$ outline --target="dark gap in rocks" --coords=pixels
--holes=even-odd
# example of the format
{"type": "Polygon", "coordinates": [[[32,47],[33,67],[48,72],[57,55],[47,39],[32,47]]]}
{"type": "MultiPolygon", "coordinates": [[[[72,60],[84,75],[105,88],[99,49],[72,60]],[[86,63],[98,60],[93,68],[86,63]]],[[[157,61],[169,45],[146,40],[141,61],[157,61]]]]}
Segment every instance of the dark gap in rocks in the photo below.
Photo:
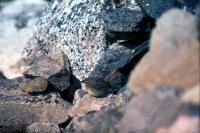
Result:
{"type": "Polygon", "coordinates": [[[114,43],[120,40],[130,41],[137,42],[143,41],[148,39],[149,37],[149,33],[145,32],[136,32],[138,33],[134,32],[108,32],[106,38],[108,46],[109,45],[114,43]]]}
{"type": "Polygon", "coordinates": [[[0,71],[0,79],[7,79],[4,74],[0,71]]]}
{"type": "Polygon", "coordinates": [[[190,105],[186,104],[188,105],[183,105],[183,108],[181,112],[180,113],[190,116],[196,116],[200,117],[200,106],[198,105],[188,104],[190,105]]]}
{"type": "Polygon", "coordinates": [[[121,68],[120,67],[119,72],[123,74],[126,78],[126,80],[128,79],[130,72],[134,69],[137,64],[148,51],[149,47],[149,41],[147,41],[138,46],[134,49],[135,53],[134,52],[133,56],[129,62],[121,68]]]}
{"type": "Polygon", "coordinates": [[[81,88],[81,84],[80,80],[73,75],[72,75],[70,79],[70,85],[67,90],[66,90],[62,92],[60,92],[61,98],[62,98],[67,101],[71,103],[73,102],[75,91],[76,93],[76,90],[81,88]]]}
{"type": "Polygon", "coordinates": [[[140,42],[141,44],[141,42],[149,39],[150,34],[152,30],[155,26],[155,19],[154,19],[150,17],[145,17],[141,23],[136,27],[134,28],[138,29],[138,31],[128,32],[123,32],[109,31],[107,32],[106,37],[107,44],[110,45],[120,40],[129,41],[131,41],[135,43],[140,42]]]}
{"type": "Polygon", "coordinates": [[[69,124],[72,120],[73,118],[72,117],[68,117],[68,118],[65,122],[58,124],[59,128],[61,128],[65,129],[69,124]]]}

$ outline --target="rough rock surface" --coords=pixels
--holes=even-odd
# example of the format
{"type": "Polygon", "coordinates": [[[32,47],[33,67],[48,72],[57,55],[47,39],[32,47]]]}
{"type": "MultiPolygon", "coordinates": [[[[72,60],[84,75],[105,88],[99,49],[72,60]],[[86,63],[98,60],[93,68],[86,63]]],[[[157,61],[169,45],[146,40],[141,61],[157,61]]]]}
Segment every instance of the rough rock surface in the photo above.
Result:
{"type": "MultiPolygon", "coordinates": [[[[107,74],[110,69],[106,70],[106,69],[111,67],[106,64],[116,65],[114,64],[118,61],[124,61],[129,60],[132,55],[132,49],[130,49],[117,43],[117,46],[109,45],[110,40],[114,37],[114,41],[117,36],[121,36],[119,32],[127,32],[134,36],[138,34],[140,35],[139,37],[145,37],[139,41],[141,41],[147,38],[149,34],[144,34],[141,36],[141,32],[144,33],[149,32],[149,28],[147,31],[144,27],[148,27],[149,23],[145,23],[145,14],[137,4],[132,0],[127,0],[122,2],[118,4],[114,1],[103,1],[93,0],[95,1],[87,0],[82,1],[78,0],[64,0],[60,3],[56,0],[47,10],[44,16],[39,20],[35,34],[29,42],[29,45],[24,51],[25,62],[29,65],[30,60],[34,59],[38,56],[51,53],[60,49],[64,51],[69,58],[72,68],[74,75],[81,80],[82,80],[90,76],[92,71],[95,71],[94,74],[99,75],[107,74]],[[112,27],[108,26],[114,23],[117,24],[112,27]],[[111,30],[114,29],[114,33],[110,33],[111,30]],[[120,18],[118,22],[115,17],[120,18]],[[126,20],[126,23],[122,21],[122,20],[126,20]],[[138,15],[132,15],[132,13],[136,14],[138,15]],[[113,28],[117,27],[117,29],[113,28]],[[99,65],[99,67],[95,66],[99,65]]],[[[126,34],[119,40],[128,40],[126,34]]]]}
{"type": "MultiPolygon", "coordinates": [[[[40,56],[33,61],[30,66],[24,73],[25,76],[38,77],[38,76],[46,78],[58,91],[63,91],[67,89],[69,87],[70,83],[71,71],[68,69],[67,71],[66,67],[60,64],[55,60],[50,57],[46,56],[40,56]]],[[[68,68],[70,67],[69,65],[68,68]]]]}
{"type": "Polygon", "coordinates": [[[44,123],[42,122],[49,123],[58,124],[64,122],[68,117],[68,111],[71,106],[69,103],[63,100],[54,93],[50,93],[45,95],[42,95],[32,96],[19,90],[18,88],[20,83],[25,79],[22,78],[17,78],[19,79],[7,80],[0,80],[0,126],[4,128],[0,128],[0,131],[8,129],[9,132],[9,127],[12,127],[20,130],[24,130],[27,126],[32,124],[33,123],[44,123]]]}
{"type": "Polygon", "coordinates": [[[43,92],[47,89],[48,85],[48,81],[44,78],[40,77],[37,77],[37,78],[30,80],[25,81],[21,83],[19,87],[20,89],[21,90],[28,93],[43,92]]]}
{"type": "Polygon", "coordinates": [[[133,71],[129,79],[128,87],[130,88],[131,92],[135,93],[139,93],[146,90],[149,90],[156,87],[156,86],[163,85],[167,86],[178,87],[183,90],[186,90],[190,88],[199,83],[199,78],[200,70],[199,65],[200,61],[199,52],[200,45],[199,44],[197,26],[197,21],[195,17],[189,13],[176,9],[170,11],[165,14],[158,20],[157,25],[153,32],[151,39],[150,50],[143,58],[133,71]]]}
{"type": "Polygon", "coordinates": [[[34,123],[27,127],[26,131],[25,129],[25,132],[30,133],[60,133],[60,129],[59,129],[58,125],[53,124],[49,123],[34,123]]]}
{"type": "Polygon", "coordinates": [[[70,111],[69,112],[70,115],[73,116],[78,116],[83,115],[87,113],[95,111],[99,111],[107,108],[111,108],[111,106],[114,102],[113,103],[114,99],[114,96],[112,95],[108,95],[107,97],[101,98],[96,98],[85,93],[84,92],[84,91],[80,89],[76,91],[75,98],[78,98],[74,100],[74,104],[70,111]]]}
{"type": "Polygon", "coordinates": [[[72,132],[75,133],[109,133],[116,133],[118,132],[116,128],[113,127],[119,122],[123,115],[123,113],[117,110],[110,110],[108,111],[102,111],[94,113],[90,113],[83,116],[74,118],[72,122],[72,126],[73,128],[72,132]]]}
{"type": "Polygon", "coordinates": [[[180,102],[176,93],[176,91],[161,87],[157,88],[153,91],[145,93],[131,99],[131,101],[127,104],[125,114],[121,121],[120,121],[116,127],[117,127],[120,132],[127,133],[131,132],[142,133],[148,133],[155,132],[155,129],[166,124],[169,124],[175,117],[178,113],[179,112],[180,102]]]}

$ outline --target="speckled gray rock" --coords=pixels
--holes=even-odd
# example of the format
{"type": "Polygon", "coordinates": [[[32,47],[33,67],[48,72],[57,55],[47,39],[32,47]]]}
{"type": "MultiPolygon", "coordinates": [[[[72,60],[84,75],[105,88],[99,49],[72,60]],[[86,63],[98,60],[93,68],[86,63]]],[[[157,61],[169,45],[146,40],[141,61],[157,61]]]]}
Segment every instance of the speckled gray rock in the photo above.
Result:
{"type": "MultiPolygon", "coordinates": [[[[68,68],[68,71],[65,66],[60,64],[60,63],[50,57],[46,56],[41,56],[37,58],[31,63],[30,68],[28,68],[25,72],[24,70],[24,75],[33,77],[37,77],[39,76],[45,78],[59,91],[63,91],[67,89],[69,87],[70,83],[71,72],[68,68]]],[[[69,69],[69,66],[68,67],[69,69]]]]}
{"type": "MultiPolygon", "coordinates": [[[[43,16],[38,22],[37,27],[35,34],[29,42],[29,46],[25,49],[23,53],[25,62],[29,65],[31,60],[41,55],[53,53],[56,51],[62,50],[66,53],[69,58],[72,68],[74,74],[81,80],[82,80],[94,74],[95,76],[99,74],[103,75],[104,73],[108,74],[107,69],[105,73],[106,68],[96,68],[97,64],[103,66],[111,62],[113,66],[115,61],[116,62],[120,60],[128,60],[132,55],[132,49],[130,49],[117,43],[118,47],[108,44],[112,38],[113,33],[109,33],[114,30],[114,41],[116,38],[116,33],[120,32],[120,37],[122,32],[127,33],[131,33],[136,36],[141,31],[145,33],[144,27],[147,27],[146,19],[144,19],[146,15],[136,3],[132,0],[123,1],[122,3],[116,3],[115,1],[101,0],[103,1],[93,0],[64,0],[60,3],[56,0],[46,11],[43,16]],[[112,24],[112,27],[108,26],[112,24]],[[104,59],[108,59],[105,62],[104,59]],[[93,74],[92,71],[96,71],[93,74]]],[[[120,40],[127,40],[126,35],[120,40]]]]}
{"type": "Polygon", "coordinates": [[[135,0],[142,8],[147,14],[154,18],[156,18],[160,17],[162,13],[166,12],[167,10],[176,6],[176,0],[135,0]]]}

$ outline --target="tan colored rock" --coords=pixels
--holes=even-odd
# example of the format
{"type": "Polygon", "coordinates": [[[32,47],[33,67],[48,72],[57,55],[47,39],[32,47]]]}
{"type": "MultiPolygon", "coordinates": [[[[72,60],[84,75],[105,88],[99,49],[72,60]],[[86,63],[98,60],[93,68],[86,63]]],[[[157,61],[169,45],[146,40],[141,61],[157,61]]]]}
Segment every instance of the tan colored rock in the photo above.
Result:
{"type": "Polygon", "coordinates": [[[181,90],[186,90],[199,83],[200,67],[199,68],[200,61],[199,56],[200,48],[200,44],[199,44],[196,18],[192,15],[183,10],[173,9],[164,14],[157,22],[156,28],[154,30],[152,34],[150,45],[150,50],[143,58],[133,71],[129,79],[128,86],[132,93],[139,93],[156,87],[160,85],[168,86],[173,88],[176,87],[183,89],[181,90]]]}
{"type": "Polygon", "coordinates": [[[183,116],[179,116],[177,120],[170,126],[167,128],[160,128],[155,132],[158,133],[199,133],[200,131],[199,125],[200,123],[199,118],[197,117],[186,116],[182,115],[183,116]]]}
{"type": "Polygon", "coordinates": [[[39,92],[43,92],[47,89],[48,85],[48,81],[44,78],[40,77],[37,77],[37,78],[23,82],[21,84],[19,88],[23,91],[29,93],[39,92]]]}
{"type": "Polygon", "coordinates": [[[84,91],[82,90],[77,90],[77,92],[75,94],[75,96],[76,98],[80,98],[81,99],[75,99],[75,104],[74,104],[69,112],[70,116],[80,116],[89,112],[98,111],[102,110],[108,107],[112,104],[114,96],[112,95],[108,95],[107,97],[103,98],[96,98],[88,94],[83,94],[82,92],[83,96],[76,96],[79,94],[76,94],[77,93],[82,94],[81,93],[80,91],[84,91]]]}
{"type": "Polygon", "coordinates": [[[181,101],[184,103],[192,104],[196,105],[200,105],[200,84],[197,85],[192,88],[193,89],[188,90],[185,92],[184,93],[181,98],[181,101]]]}

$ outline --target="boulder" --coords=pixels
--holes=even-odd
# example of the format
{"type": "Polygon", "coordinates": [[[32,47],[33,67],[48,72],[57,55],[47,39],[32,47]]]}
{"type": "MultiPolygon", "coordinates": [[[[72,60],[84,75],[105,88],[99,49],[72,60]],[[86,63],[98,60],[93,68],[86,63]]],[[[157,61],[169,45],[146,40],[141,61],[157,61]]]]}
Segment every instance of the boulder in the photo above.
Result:
{"type": "Polygon", "coordinates": [[[132,72],[128,83],[128,87],[132,93],[136,94],[148,90],[150,90],[160,85],[168,86],[174,88],[180,88],[181,90],[185,90],[189,89],[198,83],[199,83],[199,79],[200,69],[199,65],[200,61],[199,54],[199,46],[200,48],[198,37],[197,24],[197,20],[194,16],[187,12],[177,9],[173,9],[166,13],[157,21],[157,25],[152,34],[150,45],[150,50],[142,59],[136,67],[132,72]]]}
{"type": "MultiPolygon", "coordinates": [[[[24,70],[24,75],[28,77],[41,77],[46,78],[49,82],[51,84],[60,92],[64,91],[65,90],[69,87],[70,83],[71,72],[68,68],[67,70],[65,65],[62,65],[55,60],[50,57],[46,56],[40,56],[32,62],[29,68],[25,71],[24,70]]],[[[69,66],[68,67],[69,69],[69,66]]]]}
{"type": "MultiPolygon", "coordinates": [[[[133,56],[132,52],[134,48],[129,48],[118,43],[112,43],[118,40],[130,40],[140,38],[140,42],[141,42],[147,39],[149,35],[149,30],[151,27],[150,21],[146,15],[136,3],[132,0],[128,0],[117,4],[115,1],[103,1],[93,0],[95,1],[87,0],[83,1],[75,0],[64,0],[61,2],[56,1],[49,7],[39,21],[34,36],[30,40],[27,47],[24,49],[23,54],[26,65],[30,65],[30,62],[39,56],[52,53],[52,52],[62,50],[66,53],[69,58],[73,73],[78,79],[83,80],[90,77],[96,77],[96,74],[103,78],[111,72],[115,67],[121,67],[115,64],[124,64],[133,56]]],[[[130,43],[133,47],[139,43],[130,43]]]]}

